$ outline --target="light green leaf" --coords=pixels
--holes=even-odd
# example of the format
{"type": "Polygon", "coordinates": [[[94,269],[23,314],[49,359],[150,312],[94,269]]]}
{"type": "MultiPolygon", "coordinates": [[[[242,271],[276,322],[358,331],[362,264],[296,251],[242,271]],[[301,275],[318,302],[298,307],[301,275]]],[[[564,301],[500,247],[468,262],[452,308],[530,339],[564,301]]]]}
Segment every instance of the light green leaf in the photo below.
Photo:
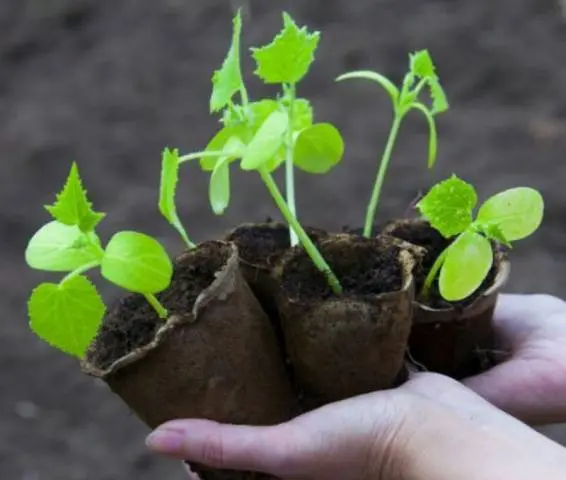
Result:
{"type": "Polygon", "coordinates": [[[456,239],[449,249],[444,263],[441,269],[439,280],[439,289],[442,296],[445,300],[452,302],[463,300],[471,295],[479,288],[489,272],[493,263],[493,252],[489,241],[484,237],[472,231],[466,231],[456,239]]]}
{"type": "MultiPolygon", "coordinates": [[[[211,152],[224,151],[226,144],[231,138],[236,137],[242,139],[244,131],[244,126],[232,126],[230,127],[225,127],[218,132],[210,141],[205,149],[205,152],[211,152]]],[[[219,157],[213,157],[210,156],[206,157],[201,157],[199,162],[202,170],[212,172],[217,162],[219,157]]],[[[235,160],[238,157],[234,156],[231,160],[235,160]]]]}
{"type": "Polygon", "coordinates": [[[178,180],[179,158],[179,152],[177,148],[172,150],[167,148],[163,150],[162,159],[162,163],[159,202],[158,204],[160,212],[167,220],[179,233],[185,242],[189,246],[193,244],[189,238],[177,214],[175,199],[176,188],[178,180]]]}
{"type": "Polygon", "coordinates": [[[83,358],[90,344],[96,335],[105,312],[105,306],[95,288],[88,279],[82,276],[77,276],[69,279],[62,284],[44,283],[38,286],[33,292],[28,303],[28,312],[30,319],[30,327],[40,338],[66,353],[79,358],[83,358]]]}
{"type": "Polygon", "coordinates": [[[344,150],[344,143],[339,131],[332,125],[328,123],[320,123],[312,126],[300,132],[295,142],[293,159],[296,166],[301,169],[309,173],[320,174],[325,173],[333,167],[341,160],[344,150]]]}
{"type": "Polygon", "coordinates": [[[241,169],[248,171],[258,169],[273,159],[284,142],[284,138],[288,124],[288,117],[286,113],[279,111],[273,111],[261,126],[254,137],[248,145],[242,158],[241,169]]]}
{"type": "Polygon", "coordinates": [[[101,272],[103,277],[121,287],[134,293],[153,294],[165,290],[169,285],[171,281],[173,270],[172,262],[161,244],[151,237],[137,232],[124,231],[115,234],[107,245],[101,265],[101,272]]]}
{"type": "Polygon", "coordinates": [[[437,134],[436,123],[434,118],[432,114],[424,104],[418,103],[414,103],[411,108],[416,109],[422,112],[426,119],[429,126],[429,139],[428,158],[427,165],[429,169],[433,167],[435,163],[437,156],[437,145],[438,141],[437,134]]]}
{"type": "Polygon", "coordinates": [[[491,197],[483,203],[478,212],[476,221],[481,224],[486,224],[493,223],[497,225],[507,240],[512,241],[519,240],[529,236],[538,229],[542,222],[544,209],[544,201],[541,195],[537,190],[527,187],[517,187],[502,192],[491,197]]]}
{"type": "Polygon", "coordinates": [[[340,76],[335,80],[340,81],[352,79],[364,79],[376,82],[387,91],[392,100],[393,104],[396,104],[400,94],[399,89],[386,77],[376,72],[363,70],[364,71],[356,71],[347,73],[340,76]]]}
{"type": "Polygon", "coordinates": [[[271,43],[259,48],[252,48],[252,53],[257,65],[255,73],[265,84],[281,84],[285,83],[294,84],[300,81],[307,73],[314,59],[314,54],[320,38],[320,32],[308,32],[306,27],[298,27],[289,14],[283,13],[283,29],[274,39],[271,43]]]}
{"type": "Polygon", "coordinates": [[[300,98],[295,100],[293,107],[293,122],[292,129],[295,131],[300,131],[311,126],[313,123],[313,110],[311,105],[309,101],[305,99],[300,98]]]}
{"type": "Polygon", "coordinates": [[[428,82],[429,87],[432,100],[432,111],[433,115],[437,115],[444,112],[449,109],[449,105],[445,93],[441,85],[437,79],[430,79],[428,82]]]}
{"type": "Polygon", "coordinates": [[[434,64],[428,50],[424,49],[416,52],[410,55],[410,70],[412,74],[421,78],[436,78],[436,73],[434,64]]]}
{"type": "Polygon", "coordinates": [[[234,95],[243,85],[240,62],[240,41],[242,26],[241,12],[239,10],[233,21],[233,31],[232,42],[228,53],[220,69],[214,72],[212,80],[213,85],[213,89],[210,101],[210,111],[215,112],[219,111],[225,107],[231,100],[234,95]]]}
{"type": "Polygon", "coordinates": [[[100,254],[94,245],[100,246],[100,242],[94,231],[87,234],[81,232],[77,225],[69,226],[53,220],[38,230],[31,239],[25,251],[25,258],[28,265],[32,268],[40,270],[56,272],[69,272],[92,262],[99,260],[100,254]]]}
{"type": "Polygon", "coordinates": [[[253,136],[265,121],[273,112],[279,109],[279,104],[277,101],[269,99],[263,99],[249,104],[250,120],[250,132],[253,138],[253,136]]]}
{"type": "MultiPolygon", "coordinates": [[[[212,208],[215,214],[219,215],[223,214],[229,203],[230,197],[230,172],[229,170],[231,158],[233,158],[229,156],[219,158],[211,175],[209,186],[209,200],[212,208]]],[[[237,137],[232,137],[227,143],[225,147],[226,151],[242,151],[245,147],[237,137]]]]}
{"type": "Polygon", "coordinates": [[[501,229],[497,224],[491,223],[485,224],[477,224],[480,231],[483,232],[486,237],[498,242],[508,247],[508,248],[512,248],[510,243],[503,233],[501,229]]]}
{"type": "Polygon", "coordinates": [[[104,218],[105,214],[93,211],[92,204],[88,201],[86,189],[83,189],[77,165],[73,162],[72,166],[65,185],[63,189],[57,196],[56,202],[53,205],[45,206],[46,210],[51,214],[53,218],[63,224],[71,226],[74,225],[78,226],[81,231],[86,232],[92,231],[100,221],[104,218]]]}
{"type": "Polygon", "coordinates": [[[477,195],[473,186],[453,175],[448,179],[443,181],[434,186],[417,205],[420,212],[430,223],[433,227],[441,233],[444,237],[449,238],[462,232],[470,226],[472,222],[472,213],[473,209],[477,203],[477,195]]]}

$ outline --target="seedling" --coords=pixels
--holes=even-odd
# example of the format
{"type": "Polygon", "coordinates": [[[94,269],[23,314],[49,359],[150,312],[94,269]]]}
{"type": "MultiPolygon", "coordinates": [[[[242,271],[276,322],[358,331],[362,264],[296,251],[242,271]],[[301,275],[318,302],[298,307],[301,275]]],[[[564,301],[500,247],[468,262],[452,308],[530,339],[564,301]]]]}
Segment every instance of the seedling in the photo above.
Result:
{"type": "MultiPolygon", "coordinates": [[[[245,171],[257,171],[261,177],[290,228],[292,245],[300,242],[319,270],[323,272],[335,293],[341,293],[340,283],[298,221],[295,203],[294,166],[309,173],[324,174],[342,159],[344,143],[338,129],[329,123],[313,123],[313,110],[308,100],[296,97],[297,85],[309,71],[321,35],[317,32],[308,32],[306,27],[299,28],[289,14],[283,13],[283,29],[268,45],[252,49],[252,55],[256,63],[255,73],[264,83],[281,85],[283,94],[274,99],[263,99],[254,102],[250,101],[241,73],[239,48],[242,25],[241,16],[239,11],[233,20],[234,28],[231,46],[222,66],[212,77],[213,89],[210,101],[211,113],[222,111],[223,128],[213,137],[204,151],[181,156],[177,150],[166,150],[163,158],[163,178],[168,185],[162,185],[162,192],[175,192],[172,186],[176,181],[176,169],[184,162],[200,158],[201,169],[210,172],[209,199],[214,212],[220,216],[227,208],[230,198],[230,163],[240,159],[240,168],[245,171]],[[285,163],[287,201],[281,194],[271,173],[285,163]],[[233,98],[238,92],[241,104],[234,103],[233,98]]],[[[178,221],[171,208],[166,216],[172,224],[177,225],[178,221]]],[[[176,226],[184,238],[182,227],[176,226]]]]}
{"type": "Polygon", "coordinates": [[[372,230],[385,177],[402,122],[406,115],[413,110],[419,111],[426,117],[429,127],[428,168],[433,168],[437,155],[437,131],[435,117],[448,109],[448,103],[443,89],[440,84],[432,58],[427,50],[422,50],[410,55],[410,70],[405,76],[400,89],[390,80],[380,73],[365,70],[346,73],[338,77],[337,81],[352,79],[363,79],[374,81],[386,90],[392,100],[394,117],[383,155],[382,156],[366,214],[363,235],[369,238],[372,234],[372,230]],[[433,104],[429,107],[418,99],[424,88],[428,88],[433,104]]]}
{"type": "Polygon", "coordinates": [[[435,185],[416,206],[427,221],[446,239],[456,237],[451,244],[438,256],[426,279],[421,292],[421,298],[426,298],[434,281],[439,273],[438,283],[441,296],[448,301],[460,301],[470,296],[479,288],[491,269],[493,262],[492,240],[511,247],[511,242],[528,237],[537,230],[543,219],[544,202],[539,192],[529,187],[519,187],[506,190],[491,197],[482,203],[474,220],[473,212],[478,200],[476,192],[473,186],[453,175],[448,179],[435,185]]]}
{"type": "Polygon", "coordinates": [[[94,229],[106,215],[94,211],[83,187],[77,166],[73,163],[64,188],[58,195],[55,204],[45,207],[54,219],[38,230],[31,239],[24,254],[28,265],[35,269],[52,272],[69,272],[58,284],[46,282],[35,288],[29,300],[28,307],[31,327],[38,336],[66,353],[83,358],[88,346],[96,334],[105,312],[105,306],[94,285],[83,274],[97,267],[105,279],[131,292],[143,294],[162,319],[167,318],[167,311],[154,295],[170,286],[173,270],[171,261],[162,246],[153,238],[137,232],[123,231],[115,234],[104,249],[94,229]]]}

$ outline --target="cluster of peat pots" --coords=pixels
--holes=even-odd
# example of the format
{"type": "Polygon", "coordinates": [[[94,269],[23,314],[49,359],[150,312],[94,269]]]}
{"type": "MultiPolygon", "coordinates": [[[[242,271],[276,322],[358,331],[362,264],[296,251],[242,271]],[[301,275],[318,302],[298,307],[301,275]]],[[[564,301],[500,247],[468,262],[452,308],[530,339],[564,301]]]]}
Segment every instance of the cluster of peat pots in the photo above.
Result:
{"type": "MultiPolygon", "coordinates": [[[[28,305],[31,329],[41,338],[66,353],[79,358],[84,372],[105,382],[150,428],[177,418],[202,418],[237,424],[268,425],[282,422],[324,404],[373,391],[394,388],[406,381],[410,365],[460,379],[489,368],[495,343],[492,319],[497,296],[509,275],[508,247],[533,233],[542,221],[544,201],[536,190],[519,186],[489,197],[473,215],[478,200],[475,188],[454,175],[436,185],[416,204],[417,216],[392,221],[377,229],[374,225],[381,190],[401,122],[410,111],[422,112],[430,127],[428,166],[434,166],[437,146],[435,117],[449,107],[428,51],[411,54],[409,70],[399,88],[378,72],[362,71],[344,74],[337,80],[364,79],[381,85],[392,99],[394,118],[368,205],[363,229],[334,232],[301,227],[295,207],[294,167],[312,174],[324,174],[341,160],[345,146],[338,130],[329,123],[316,123],[308,100],[296,97],[296,86],[309,70],[320,35],[298,27],[289,15],[283,14],[283,30],[266,46],[252,49],[258,76],[266,84],[280,84],[283,93],[274,99],[250,100],[241,74],[239,49],[242,20],[237,12],[230,51],[213,78],[211,112],[222,112],[222,127],[202,152],[180,155],[178,150],[164,149],[159,194],[159,211],[185,241],[186,249],[172,261],[156,239],[134,231],[117,232],[104,247],[95,230],[105,215],[92,209],[75,163],[54,204],[46,207],[53,218],[33,235],[26,250],[26,262],[34,269],[67,274],[59,283],[41,283],[32,293],[28,305]],[[175,203],[179,166],[194,159],[210,176],[209,200],[214,213],[223,214],[230,201],[230,167],[237,162],[242,170],[259,174],[285,221],[240,225],[221,239],[193,244],[177,214],[175,203]],[[84,273],[96,268],[106,280],[130,292],[108,309],[84,273]],[[285,166],[286,199],[280,192],[271,172],[285,166]],[[433,98],[431,108],[418,99],[423,90],[433,98]]],[[[193,466],[204,480],[268,478],[252,472],[224,472],[193,466]]]]}

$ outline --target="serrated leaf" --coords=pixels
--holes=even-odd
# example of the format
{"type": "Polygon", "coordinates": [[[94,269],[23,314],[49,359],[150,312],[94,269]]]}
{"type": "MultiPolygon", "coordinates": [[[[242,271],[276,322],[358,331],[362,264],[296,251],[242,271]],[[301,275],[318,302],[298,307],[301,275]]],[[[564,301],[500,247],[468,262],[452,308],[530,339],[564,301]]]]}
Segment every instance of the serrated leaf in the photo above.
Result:
{"type": "MultiPolygon", "coordinates": [[[[205,152],[215,152],[224,151],[226,144],[231,138],[236,137],[243,140],[244,132],[244,126],[231,126],[229,127],[225,127],[218,132],[216,134],[210,141],[206,147],[205,152]]],[[[200,166],[203,171],[212,172],[217,162],[220,157],[209,156],[207,157],[201,157],[199,161],[200,166]]],[[[233,156],[230,160],[236,160],[238,156],[233,156]]]]}
{"type": "Polygon", "coordinates": [[[495,195],[486,200],[480,208],[476,220],[479,224],[488,224],[492,223],[497,225],[506,239],[509,241],[519,240],[529,236],[538,229],[542,222],[544,211],[544,201],[541,195],[537,190],[527,187],[517,187],[505,191],[495,195]]]}
{"type": "Polygon", "coordinates": [[[441,233],[444,237],[449,238],[462,232],[468,228],[472,222],[472,212],[477,203],[477,195],[473,186],[453,175],[448,179],[443,181],[434,186],[417,205],[418,210],[433,227],[441,233]]]}
{"type": "Polygon", "coordinates": [[[252,53],[257,65],[255,73],[265,84],[281,84],[285,83],[292,84],[298,83],[307,73],[314,59],[314,54],[320,38],[320,32],[308,32],[306,27],[298,27],[289,14],[283,13],[283,29],[274,39],[271,43],[259,48],[252,48],[252,53]]]}
{"type": "MultiPolygon", "coordinates": [[[[215,214],[219,215],[223,214],[229,203],[230,197],[230,162],[232,157],[228,156],[224,156],[219,158],[211,175],[209,186],[209,200],[212,208],[215,214]]],[[[232,137],[227,143],[225,147],[226,151],[243,151],[244,146],[237,137],[232,137]]]]}
{"type": "Polygon", "coordinates": [[[309,173],[318,174],[326,173],[341,160],[344,150],[344,143],[339,131],[332,125],[328,123],[320,123],[312,126],[300,132],[295,142],[294,148],[293,161],[297,167],[309,173]]]}
{"type": "Polygon", "coordinates": [[[46,206],[46,210],[51,214],[54,219],[66,225],[77,225],[81,231],[86,232],[92,231],[99,222],[104,218],[105,214],[93,211],[92,206],[87,197],[87,193],[82,184],[77,165],[74,161],[73,163],[65,185],[63,189],[57,196],[56,202],[52,205],[46,206]]]}
{"type": "Polygon", "coordinates": [[[443,265],[441,269],[439,280],[439,290],[444,299],[451,302],[463,300],[471,295],[479,288],[489,272],[493,263],[493,252],[489,241],[483,236],[472,231],[466,231],[456,239],[449,248],[443,265]]]}
{"type": "Polygon", "coordinates": [[[158,205],[161,213],[167,220],[179,233],[187,245],[192,245],[192,241],[189,238],[178,216],[176,207],[175,198],[176,188],[178,180],[179,160],[179,153],[178,149],[171,149],[165,148],[162,155],[162,162],[160,188],[159,201],[158,205]]]}
{"type": "Polygon", "coordinates": [[[364,79],[372,81],[378,84],[383,88],[384,88],[389,95],[393,103],[396,104],[400,94],[399,89],[386,77],[376,72],[363,70],[364,71],[359,71],[349,72],[340,76],[335,80],[340,81],[352,79],[364,79]]]}
{"type": "Polygon", "coordinates": [[[437,146],[438,142],[436,124],[433,114],[431,113],[425,105],[418,103],[414,103],[411,108],[419,110],[425,117],[429,126],[429,135],[428,158],[427,165],[429,169],[433,167],[435,163],[437,155],[437,146]]]}
{"type": "Polygon", "coordinates": [[[55,221],[51,221],[36,232],[29,242],[25,252],[25,258],[28,265],[32,268],[45,271],[58,272],[70,272],[89,263],[99,260],[99,253],[93,243],[100,246],[100,242],[94,231],[87,234],[83,233],[76,225],[70,226],[55,221]]]}
{"type": "Polygon", "coordinates": [[[240,41],[242,26],[241,12],[239,10],[233,21],[233,33],[231,45],[228,53],[220,69],[214,72],[212,80],[213,85],[213,89],[210,101],[210,111],[215,112],[219,111],[225,107],[231,100],[235,93],[238,92],[243,85],[240,62],[240,41]]]}
{"type": "Polygon", "coordinates": [[[105,254],[101,263],[101,272],[103,277],[115,284],[134,293],[153,294],[163,291],[168,287],[171,281],[173,270],[172,262],[161,244],[152,237],[136,232],[124,231],[116,234],[112,237],[105,250],[105,254]]]}
{"type": "Polygon", "coordinates": [[[441,85],[437,79],[430,79],[428,82],[430,92],[432,100],[432,111],[433,115],[437,115],[444,112],[449,109],[449,104],[447,100],[446,95],[441,85]]]}
{"type": "Polygon", "coordinates": [[[421,78],[436,78],[436,73],[434,64],[428,50],[424,49],[416,52],[410,55],[410,70],[412,74],[421,78]]]}
{"type": "Polygon", "coordinates": [[[273,111],[257,131],[254,137],[247,146],[243,155],[241,163],[241,168],[247,171],[259,169],[273,159],[284,142],[284,138],[288,125],[288,117],[286,113],[279,111],[273,111]]]}
{"type": "Polygon", "coordinates": [[[95,288],[88,279],[82,276],[77,276],[69,279],[62,284],[44,283],[40,285],[33,291],[28,304],[28,311],[30,319],[30,327],[40,338],[66,353],[79,358],[83,357],[95,336],[104,316],[105,306],[95,288]]]}

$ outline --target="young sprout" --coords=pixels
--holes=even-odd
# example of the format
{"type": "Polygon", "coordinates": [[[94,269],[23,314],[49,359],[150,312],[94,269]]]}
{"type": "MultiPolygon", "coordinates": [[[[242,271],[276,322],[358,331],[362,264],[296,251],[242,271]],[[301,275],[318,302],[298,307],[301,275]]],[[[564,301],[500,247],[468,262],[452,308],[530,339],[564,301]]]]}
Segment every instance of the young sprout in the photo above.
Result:
{"type": "Polygon", "coordinates": [[[48,282],[40,284],[33,292],[29,300],[28,307],[31,327],[38,336],[66,353],[79,357],[84,355],[88,346],[96,334],[105,312],[105,306],[95,287],[83,274],[92,269],[99,267],[103,278],[129,291],[142,294],[164,320],[167,316],[167,312],[154,295],[169,287],[173,271],[172,263],[162,246],[153,238],[137,232],[123,231],[115,234],[104,249],[94,229],[105,215],[94,211],[81,182],[77,165],[73,163],[65,185],[54,204],[46,207],[54,220],[40,228],[30,240],[25,253],[26,262],[34,269],[53,272],[67,272],[66,276],[57,284],[48,282]]]}
{"type": "Polygon", "coordinates": [[[431,56],[427,50],[422,50],[410,55],[410,68],[404,79],[400,90],[392,81],[381,74],[371,71],[355,71],[338,76],[337,81],[352,79],[364,79],[376,82],[387,91],[392,100],[394,117],[383,155],[379,167],[366,214],[364,226],[364,236],[370,238],[385,177],[402,121],[411,110],[418,110],[424,115],[428,123],[429,127],[428,169],[433,167],[437,156],[437,132],[435,116],[447,110],[448,104],[444,91],[440,84],[431,56]],[[432,99],[432,105],[430,108],[419,100],[419,96],[426,87],[432,99]]]}
{"type": "Polygon", "coordinates": [[[490,239],[510,247],[512,242],[529,236],[538,229],[543,219],[544,202],[540,193],[532,188],[518,187],[506,190],[491,197],[482,204],[474,221],[473,212],[478,200],[476,192],[473,186],[453,175],[450,178],[435,185],[416,206],[427,221],[445,238],[457,237],[437,258],[426,279],[421,292],[421,297],[426,298],[435,279],[440,272],[438,283],[441,296],[448,301],[460,301],[472,295],[481,285],[487,276],[493,264],[493,253],[490,239]]]}

